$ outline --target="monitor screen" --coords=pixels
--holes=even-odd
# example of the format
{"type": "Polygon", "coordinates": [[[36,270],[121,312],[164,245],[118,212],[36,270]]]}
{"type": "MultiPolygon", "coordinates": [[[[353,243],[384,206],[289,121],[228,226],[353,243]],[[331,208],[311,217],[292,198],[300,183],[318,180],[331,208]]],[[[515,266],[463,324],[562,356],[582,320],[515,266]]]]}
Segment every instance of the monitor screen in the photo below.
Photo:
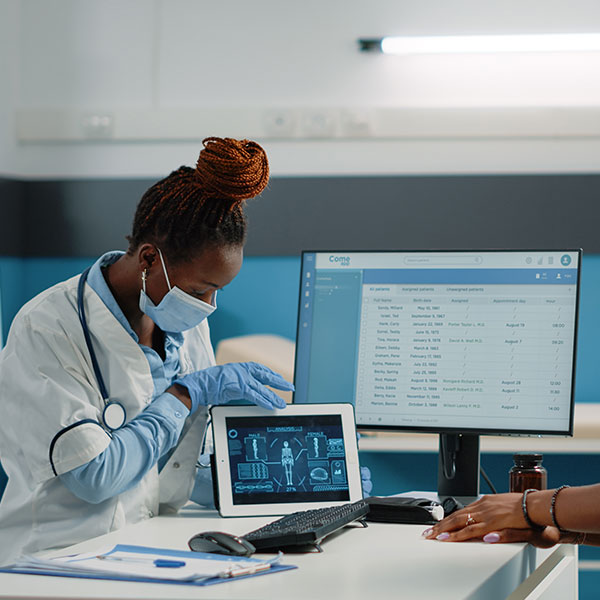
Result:
{"type": "Polygon", "coordinates": [[[357,425],[367,429],[379,428],[439,432],[550,434],[572,435],[575,346],[581,251],[576,250],[522,251],[459,251],[303,252],[295,369],[295,403],[349,402],[354,405],[357,425]]]}

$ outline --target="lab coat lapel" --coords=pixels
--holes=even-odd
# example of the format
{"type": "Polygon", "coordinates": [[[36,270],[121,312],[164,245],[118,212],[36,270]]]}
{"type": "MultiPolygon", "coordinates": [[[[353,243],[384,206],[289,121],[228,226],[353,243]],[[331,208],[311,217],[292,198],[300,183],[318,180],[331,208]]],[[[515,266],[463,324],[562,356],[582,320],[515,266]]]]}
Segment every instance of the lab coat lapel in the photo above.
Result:
{"type": "Polygon", "coordinates": [[[102,374],[105,380],[110,400],[121,402],[127,413],[127,421],[134,417],[153,400],[154,387],[149,364],[140,346],[131,336],[108,309],[94,290],[87,285],[84,296],[88,326],[93,345],[102,374]]]}

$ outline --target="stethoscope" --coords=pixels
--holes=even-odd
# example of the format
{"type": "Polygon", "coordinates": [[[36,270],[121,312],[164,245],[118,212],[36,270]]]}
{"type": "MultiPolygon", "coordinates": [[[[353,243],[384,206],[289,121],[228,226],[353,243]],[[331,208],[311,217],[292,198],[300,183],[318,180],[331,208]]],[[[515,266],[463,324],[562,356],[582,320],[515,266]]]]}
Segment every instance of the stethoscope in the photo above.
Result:
{"type": "Polygon", "coordinates": [[[102,414],[102,420],[106,428],[111,431],[121,428],[126,423],[126,410],[120,402],[110,400],[92,343],[85,315],[83,293],[86,280],[91,267],[89,267],[81,274],[78,285],[77,299],[79,319],[82,327],[85,340],[91,359],[93,368],[104,403],[104,408],[102,414]]]}

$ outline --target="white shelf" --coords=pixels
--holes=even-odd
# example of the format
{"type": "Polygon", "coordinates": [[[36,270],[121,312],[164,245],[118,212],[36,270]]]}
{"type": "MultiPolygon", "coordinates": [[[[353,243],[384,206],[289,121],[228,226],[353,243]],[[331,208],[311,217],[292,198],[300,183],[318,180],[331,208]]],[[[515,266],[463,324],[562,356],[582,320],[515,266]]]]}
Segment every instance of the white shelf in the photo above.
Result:
{"type": "Polygon", "coordinates": [[[22,143],[73,142],[95,141],[110,142],[197,141],[216,131],[232,136],[241,131],[247,138],[283,140],[330,140],[401,139],[408,140],[431,139],[536,139],[577,138],[588,139],[600,137],[600,108],[586,106],[440,107],[410,108],[307,106],[272,109],[250,108],[170,108],[151,109],[144,107],[129,109],[108,106],[86,110],[71,108],[42,109],[24,108],[17,110],[15,116],[17,140],[22,143]]]}

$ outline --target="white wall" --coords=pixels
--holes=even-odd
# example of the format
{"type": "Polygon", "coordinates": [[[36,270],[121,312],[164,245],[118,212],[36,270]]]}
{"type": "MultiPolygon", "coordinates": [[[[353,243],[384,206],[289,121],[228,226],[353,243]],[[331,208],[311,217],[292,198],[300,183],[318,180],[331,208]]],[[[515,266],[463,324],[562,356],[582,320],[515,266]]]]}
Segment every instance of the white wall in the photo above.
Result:
{"type": "Polygon", "coordinates": [[[396,0],[304,0],[298,3],[281,0],[23,0],[0,0],[6,19],[2,19],[2,50],[13,50],[19,81],[3,61],[2,69],[11,89],[0,92],[0,134],[9,134],[0,157],[0,170],[25,176],[158,176],[181,164],[193,164],[202,136],[213,135],[252,136],[266,145],[274,174],[511,172],[600,171],[600,53],[538,56],[431,56],[406,58],[359,53],[356,40],[360,37],[400,34],[526,33],[600,31],[600,3],[596,0],[505,0],[491,3],[474,0],[421,0],[409,3],[396,0]],[[107,116],[106,136],[94,134],[86,139],[89,116],[107,116]],[[368,128],[353,139],[346,134],[344,115],[349,115],[368,128]],[[289,122],[289,134],[272,133],[272,119],[281,113],[289,122]],[[470,108],[467,120],[439,109],[470,108]],[[27,142],[17,140],[15,108],[20,110],[19,130],[27,142]],[[35,141],[37,133],[52,132],[46,142],[35,141]],[[60,136],[80,141],[51,141],[60,136]],[[404,113],[402,109],[431,110],[404,113]],[[551,107],[563,107],[558,115],[551,107]]]}
{"type": "Polygon", "coordinates": [[[17,154],[15,142],[14,117],[17,104],[17,95],[18,45],[18,33],[19,13],[17,0],[0,0],[0,172],[11,173],[17,171],[17,154]]]}

